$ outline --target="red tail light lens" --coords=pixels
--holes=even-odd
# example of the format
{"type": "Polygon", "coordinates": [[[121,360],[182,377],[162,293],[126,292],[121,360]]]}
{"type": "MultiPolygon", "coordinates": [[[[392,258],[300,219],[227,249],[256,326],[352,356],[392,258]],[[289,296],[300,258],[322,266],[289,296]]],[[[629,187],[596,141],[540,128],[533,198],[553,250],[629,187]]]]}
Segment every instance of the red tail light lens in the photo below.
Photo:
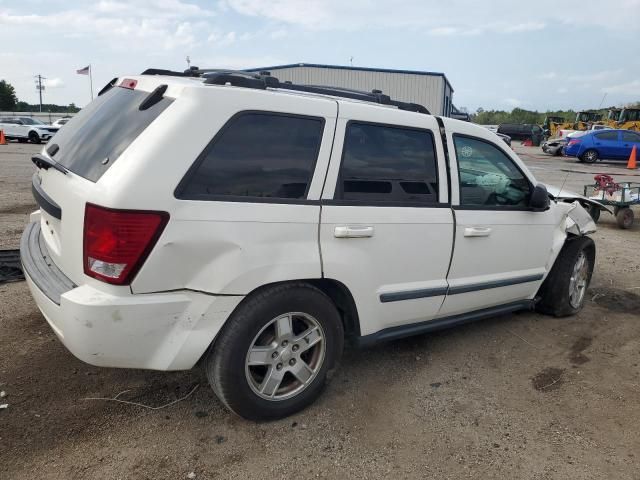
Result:
{"type": "Polygon", "coordinates": [[[135,89],[135,88],[137,84],[137,80],[134,79],[124,78],[121,82],[119,86],[123,88],[131,89],[135,89]]]}
{"type": "Polygon", "coordinates": [[[122,285],[129,284],[144,262],[157,241],[168,221],[170,215],[165,212],[109,209],[88,203],[85,208],[83,254],[84,270],[85,274],[111,284],[122,285]]]}

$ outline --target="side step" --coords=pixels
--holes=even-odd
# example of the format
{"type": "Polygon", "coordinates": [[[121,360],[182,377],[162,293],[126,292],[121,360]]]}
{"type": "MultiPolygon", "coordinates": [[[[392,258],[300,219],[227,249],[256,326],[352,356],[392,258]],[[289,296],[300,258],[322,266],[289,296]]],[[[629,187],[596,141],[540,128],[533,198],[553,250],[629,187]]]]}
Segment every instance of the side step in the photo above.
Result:
{"type": "Polygon", "coordinates": [[[372,334],[359,337],[354,340],[358,346],[365,347],[379,343],[450,328],[460,325],[498,316],[504,315],[521,310],[532,310],[535,304],[535,300],[524,300],[467,313],[416,323],[388,328],[372,334]]]}

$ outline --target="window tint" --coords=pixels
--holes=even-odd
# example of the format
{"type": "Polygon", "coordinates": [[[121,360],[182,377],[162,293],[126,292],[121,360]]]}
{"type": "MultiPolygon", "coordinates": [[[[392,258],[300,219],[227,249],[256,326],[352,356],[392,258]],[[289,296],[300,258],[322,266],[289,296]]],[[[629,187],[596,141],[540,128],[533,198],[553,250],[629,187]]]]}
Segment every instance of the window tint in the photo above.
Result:
{"type": "Polygon", "coordinates": [[[508,156],[500,149],[488,142],[473,138],[454,135],[454,141],[459,172],[460,192],[460,205],[475,206],[511,206],[524,207],[528,205],[531,187],[527,179],[508,156]]]}
{"type": "Polygon", "coordinates": [[[59,147],[54,159],[71,171],[91,181],[97,181],[129,146],[174,100],[165,97],[148,109],[141,111],[139,106],[143,100],[149,96],[149,92],[116,87],[97,98],[84,108],[67,123],[64,129],[59,130],[49,143],[59,147]]]}
{"type": "Polygon", "coordinates": [[[601,132],[594,135],[598,140],[618,140],[618,132],[616,131],[604,131],[606,132],[601,132]]]}
{"type": "Polygon", "coordinates": [[[433,136],[427,131],[368,124],[350,123],[347,128],[336,198],[361,201],[376,202],[433,203],[438,202],[438,191],[437,172],[433,136]]]}
{"type": "Polygon", "coordinates": [[[622,141],[629,142],[640,142],[640,135],[634,132],[628,131],[624,131],[626,132],[622,132],[622,141]]]}
{"type": "Polygon", "coordinates": [[[231,120],[211,146],[204,152],[204,156],[181,193],[181,197],[190,197],[220,195],[224,196],[296,199],[305,198],[313,173],[321,141],[324,122],[323,119],[262,113],[245,113],[231,120]]]}

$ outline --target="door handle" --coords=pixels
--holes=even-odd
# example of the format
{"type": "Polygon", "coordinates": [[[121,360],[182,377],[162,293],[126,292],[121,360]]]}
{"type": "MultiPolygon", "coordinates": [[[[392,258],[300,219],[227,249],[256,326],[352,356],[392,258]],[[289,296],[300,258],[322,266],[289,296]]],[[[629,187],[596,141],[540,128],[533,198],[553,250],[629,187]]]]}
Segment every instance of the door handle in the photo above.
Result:
{"type": "Polygon", "coordinates": [[[464,230],[464,237],[485,237],[489,236],[492,230],[490,227],[466,227],[464,230]]]}
{"type": "Polygon", "coordinates": [[[334,230],[334,236],[337,238],[359,238],[372,237],[374,233],[374,226],[352,226],[344,225],[342,226],[336,226],[334,230]]]}

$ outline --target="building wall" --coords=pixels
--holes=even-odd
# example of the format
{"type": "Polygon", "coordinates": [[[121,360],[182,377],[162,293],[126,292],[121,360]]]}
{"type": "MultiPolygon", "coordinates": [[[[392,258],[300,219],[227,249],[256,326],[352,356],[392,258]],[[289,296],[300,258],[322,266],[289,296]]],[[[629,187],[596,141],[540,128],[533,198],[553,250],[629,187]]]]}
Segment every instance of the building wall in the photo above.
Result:
{"type": "MultiPolygon", "coordinates": [[[[272,75],[276,77],[281,81],[291,81],[298,84],[310,84],[348,88],[367,91],[378,89],[393,99],[421,104],[427,108],[432,114],[444,115],[444,91],[446,84],[443,77],[438,75],[424,75],[404,73],[379,72],[373,71],[297,66],[274,69],[270,69],[272,75]]],[[[451,91],[448,96],[451,100],[451,91]]]]}

